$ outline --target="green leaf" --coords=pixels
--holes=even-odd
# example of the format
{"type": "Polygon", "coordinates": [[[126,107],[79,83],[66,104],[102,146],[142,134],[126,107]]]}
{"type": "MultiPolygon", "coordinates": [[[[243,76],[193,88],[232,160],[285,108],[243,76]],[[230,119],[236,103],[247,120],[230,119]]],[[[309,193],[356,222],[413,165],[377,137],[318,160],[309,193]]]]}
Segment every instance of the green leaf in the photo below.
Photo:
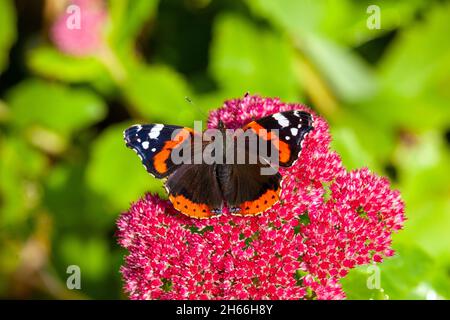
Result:
{"type": "Polygon", "coordinates": [[[72,235],[66,235],[57,243],[57,250],[58,254],[62,260],[62,265],[68,266],[71,265],[76,265],[80,268],[82,280],[83,279],[90,281],[99,281],[105,276],[108,269],[108,262],[111,258],[108,249],[108,244],[104,238],[96,237],[91,237],[89,238],[72,235]]]}
{"type": "Polygon", "coordinates": [[[9,0],[2,0],[0,3],[0,73],[4,70],[8,62],[9,51],[16,38],[16,17],[14,8],[13,1],[9,0]]]}
{"type": "MultiPolygon", "coordinates": [[[[310,33],[315,32],[319,29],[320,22],[324,17],[326,13],[324,9],[325,2],[321,1],[306,1],[284,0],[275,1],[265,0],[248,0],[247,3],[252,10],[256,13],[271,20],[274,24],[284,28],[293,34],[297,35],[301,33],[310,33]]],[[[345,2],[340,3],[345,6],[345,2]]],[[[335,15],[331,15],[332,18],[335,15]]]]}
{"type": "Polygon", "coordinates": [[[386,87],[398,93],[403,96],[416,96],[422,92],[433,78],[437,76],[444,76],[450,72],[450,41],[448,41],[448,35],[450,32],[450,25],[447,18],[450,14],[450,4],[442,4],[435,7],[427,13],[423,21],[414,24],[401,33],[380,65],[380,72],[383,83],[386,87]],[[446,72],[441,68],[445,67],[446,72]]]}
{"type": "Polygon", "coordinates": [[[306,54],[308,60],[312,61],[322,75],[329,83],[332,89],[342,100],[352,103],[362,100],[366,100],[375,94],[378,88],[377,81],[372,70],[361,58],[347,48],[340,45],[325,38],[312,35],[306,35],[296,43],[298,48],[306,54]]]}
{"type": "Polygon", "coordinates": [[[106,71],[103,65],[94,57],[77,57],[64,54],[52,47],[45,46],[36,48],[30,51],[27,56],[27,63],[31,70],[45,77],[70,82],[91,82],[96,80],[101,76],[105,76],[106,71]]]}
{"type": "Polygon", "coordinates": [[[268,0],[246,0],[247,4],[254,13],[269,20],[275,25],[287,31],[294,37],[301,37],[307,34],[325,37],[336,42],[355,45],[369,40],[397,27],[405,25],[415,18],[415,13],[426,4],[424,0],[399,0],[395,1],[385,0],[380,0],[375,3],[369,0],[353,1],[349,0],[329,1],[316,1],[280,0],[276,1],[268,0]],[[367,27],[367,20],[372,13],[367,13],[367,8],[371,5],[379,5],[381,16],[381,28],[372,30],[367,27]]]}
{"type": "Polygon", "coordinates": [[[344,291],[348,300],[385,300],[390,298],[382,287],[376,287],[376,273],[379,270],[377,266],[363,266],[351,270],[347,276],[343,279],[341,281],[344,291]]]}
{"type": "Polygon", "coordinates": [[[439,279],[448,283],[449,279],[445,275],[445,270],[440,268],[425,252],[418,248],[410,245],[397,245],[397,251],[395,256],[388,258],[381,264],[372,267],[362,266],[354,269],[350,271],[346,278],[341,281],[345,292],[346,292],[348,299],[375,299],[379,298],[400,299],[431,299],[442,298],[441,294],[446,292],[435,282],[439,279]],[[374,279],[379,273],[379,281],[380,289],[372,286],[378,283],[374,279]],[[373,284],[369,288],[368,284],[373,284]]]}
{"type": "Polygon", "coordinates": [[[146,171],[137,155],[130,149],[126,148],[123,138],[123,132],[129,125],[129,123],[124,123],[110,127],[101,134],[92,145],[92,153],[90,161],[88,165],[86,174],[87,182],[91,190],[106,198],[111,207],[111,213],[115,214],[128,208],[131,202],[136,201],[147,192],[158,192],[164,195],[164,191],[161,181],[150,176],[146,171]]]}
{"type": "Polygon", "coordinates": [[[0,134],[0,197],[1,201],[0,212],[0,227],[13,226],[17,228],[17,224],[25,221],[29,214],[31,209],[33,209],[39,204],[40,200],[41,192],[38,180],[43,173],[46,167],[46,161],[42,154],[38,152],[22,140],[15,137],[5,137],[0,134]]]}
{"type": "Polygon", "coordinates": [[[448,245],[450,241],[450,214],[450,205],[448,177],[450,176],[450,154],[447,146],[442,140],[441,136],[436,133],[427,133],[416,137],[415,145],[400,145],[396,155],[396,161],[402,185],[401,186],[402,196],[406,203],[407,215],[408,219],[404,230],[397,237],[406,242],[414,243],[433,257],[438,257],[449,253],[448,245]]]}
{"type": "Polygon", "coordinates": [[[119,46],[125,45],[123,42],[133,42],[147,21],[155,15],[159,1],[157,0],[110,0],[108,6],[112,21],[111,39],[119,46]]]}
{"type": "MultiPolygon", "coordinates": [[[[417,13],[426,8],[427,4],[427,0],[398,0],[394,1],[388,0],[379,0],[375,2],[370,0],[350,1],[344,1],[328,1],[334,4],[333,9],[339,8],[333,12],[334,19],[325,19],[322,21],[324,25],[324,29],[328,37],[334,38],[340,41],[354,46],[362,44],[381,36],[392,30],[399,29],[410,24],[417,18],[417,13]],[[367,12],[368,8],[373,5],[377,5],[380,9],[380,29],[369,29],[367,26],[368,19],[370,19],[374,12],[372,11],[367,12]],[[342,32],[335,32],[337,27],[342,28],[342,32]],[[347,3],[347,5],[342,5],[342,3],[347,3]]],[[[328,18],[330,11],[326,11],[328,18]]]]}
{"type": "Polygon", "coordinates": [[[126,82],[124,86],[124,94],[129,103],[148,121],[157,122],[163,122],[180,125],[187,125],[192,126],[192,121],[199,115],[196,115],[192,106],[187,103],[185,97],[192,97],[191,91],[183,77],[168,67],[160,66],[145,67],[143,66],[138,66],[130,69],[130,75],[132,75],[132,80],[126,82]]]}
{"type": "Polygon", "coordinates": [[[370,169],[374,171],[375,163],[373,156],[362,142],[360,138],[357,134],[354,129],[350,127],[343,127],[334,127],[332,131],[333,135],[332,147],[339,153],[346,168],[349,170],[365,167],[372,168],[370,169]]]}
{"type": "Polygon", "coordinates": [[[74,89],[55,83],[45,82],[41,80],[31,79],[23,82],[14,87],[7,95],[7,101],[11,109],[11,114],[14,125],[20,128],[27,128],[34,125],[41,126],[54,131],[60,134],[69,135],[80,129],[85,128],[95,123],[104,118],[106,111],[106,107],[103,101],[95,94],[89,90],[83,89],[74,89]]]}
{"type": "Polygon", "coordinates": [[[0,123],[3,123],[9,120],[10,115],[10,111],[8,107],[4,101],[0,99],[0,123]]]}
{"type": "Polygon", "coordinates": [[[425,14],[424,19],[417,22],[401,32],[384,56],[379,68],[379,77],[382,89],[377,97],[368,104],[357,107],[364,111],[366,115],[377,121],[382,121],[418,132],[424,130],[447,129],[450,116],[450,110],[448,106],[450,102],[450,95],[445,85],[450,81],[450,45],[447,38],[450,31],[448,20],[450,9],[450,4],[441,4],[435,6],[425,14]],[[385,112],[383,117],[379,116],[380,106],[385,112]]]}
{"type": "Polygon", "coordinates": [[[343,109],[338,116],[334,118],[334,122],[330,129],[333,137],[332,144],[333,148],[339,153],[347,169],[354,169],[364,167],[368,167],[372,170],[382,173],[383,165],[388,162],[395,147],[395,142],[393,136],[394,132],[392,128],[386,127],[379,123],[375,123],[367,120],[367,118],[355,112],[350,112],[343,109]]]}
{"type": "Polygon", "coordinates": [[[261,28],[237,15],[227,14],[217,18],[214,28],[214,36],[211,51],[211,60],[210,71],[218,82],[221,88],[231,96],[242,96],[245,92],[258,93],[265,96],[278,96],[287,100],[297,100],[299,87],[295,76],[294,55],[295,51],[285,37],[279,35],[269,30],[261,28]]]}
{"type": "Polygon", "coordinates": [[[86,163],[80,161],[79,157],[72,157],[67,161],[61,162],[54,166],[44,181],[44,200],[45,206],[51,214],[54,224],[58,226],[58,231],[63,234],[68,230],[83,230],[83,232],[99,233],[111,229],[114,224],[115,216],[111,214],[111,208],[107,204],[105,197],[99,196],[88,187],[85,177],[86,163]]]}

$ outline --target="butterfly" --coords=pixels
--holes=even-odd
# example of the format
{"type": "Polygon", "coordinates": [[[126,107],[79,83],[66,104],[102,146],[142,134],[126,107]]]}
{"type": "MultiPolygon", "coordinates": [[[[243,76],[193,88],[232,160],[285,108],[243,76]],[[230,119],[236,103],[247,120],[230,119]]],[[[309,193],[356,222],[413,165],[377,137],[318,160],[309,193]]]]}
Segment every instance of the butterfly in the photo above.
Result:
{"type": "MultiPolygon", "coordinates": [[[[249,143],[239,145],[233,143],[233,159],[236,160],[237,155],[244,155],[245,161],[240,163],[236,161],[228,162],[201,162],[179,163],[173,160],[173,152],[179,152],[188,146],[195,150],[194,142],[197,137],[201,139],[201,151],[205,151],[212,144],[211,140],[202,138],[201,134],[187,127],[159,124],[133,125],[124,131],[124,138],[126,146],[134,150],[140,158],[146,170],[156,178],[165,179],[165,187],[171,202],[176,210],[192,218],[211,218],[222,214],[225,205],[229,208],[229,212],[235,215],[250,216],[262,213],[278,202],[280,198],[282,177],[277,168],[272,174],[263,174],[262,168],[273,167],[271,162],[272,156],[276,156],[279,167],[289,167],[293,165],[300,155],[305,137],[313,128],[313,118],[311,114],[304,111],[295,110],[281,112],[252,121],[241,128],[241,135],[245,133],[249,137],[253,136],[272,148],[273,153],[267,153],[266,157],[259,155],[256,163],[247,161],[255,151],[250,150],[249,143]]],[[[219,128],[222,133],[226,130],[221,122],[219,128]]],[[[228,150],[219,150],[226,155],[228,150]]],[[[224,144],[223,149],[230,148],[224,144]]],[[[196,157],[190,154],[190,158],[196,157]]]]}

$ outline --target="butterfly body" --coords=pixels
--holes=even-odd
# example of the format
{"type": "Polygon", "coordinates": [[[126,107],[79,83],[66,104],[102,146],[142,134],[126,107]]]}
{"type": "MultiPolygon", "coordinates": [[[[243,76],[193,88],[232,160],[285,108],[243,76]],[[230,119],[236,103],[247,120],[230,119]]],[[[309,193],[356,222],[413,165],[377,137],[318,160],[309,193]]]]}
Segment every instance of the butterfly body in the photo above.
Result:
{"type": "Polygon", "coordinates": [[[149,173],[158,178],[167,178],[165,185],[170,200],[176,209],[182,213],[195,218],[208,218],[220,215],[224,206],[228,207],[230,213],[237,215],[250,216],[263,212],[279,201],[282,177],[278,171],[273,169],[274,165],[268,157],[275,155],[278,165],[282,167],[289,167],[297,160],[305,137],[313,128],[313,119],[310,114],[302,111],[289,111],[276,114],[250,122],[233,136],[227,136],[227,131],[223,125],[219,125],[219,137],[215,141],[206,131],[204,135],[186,127],[168,126],[160,124],[134,125],[123,132],[126,145],[134,150],[139,156],[144,166],[149,173]],[[212,160],[194,161],[212,148],[212,160]],[[248,146],[253,136],[258,142],[256,150],[248,146]],[[179,163],[174,155],[184,155],[188,161],[179,163]],[[245,135],[248,139],[242,145],[235,142],[245,135]],[[263,149],[271,149],[269,153],[261,153],[263,149]],[[223,142],[214,147],[213,141],[223,142]]]}

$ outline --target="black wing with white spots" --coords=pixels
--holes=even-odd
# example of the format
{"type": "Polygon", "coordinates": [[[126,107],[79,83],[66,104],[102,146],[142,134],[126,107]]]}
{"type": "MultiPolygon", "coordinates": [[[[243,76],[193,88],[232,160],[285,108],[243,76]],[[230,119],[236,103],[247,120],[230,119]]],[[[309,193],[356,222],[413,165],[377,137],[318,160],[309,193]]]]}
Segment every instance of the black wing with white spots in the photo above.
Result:
{"type": "Polygon", "coordinates": [[[285,167],[291,166],[298,158],[302,148],[302,144],[306,136],[313,128],[313,118],[311,114],[307,112],[296,110],[291,111],[281,112],[254,121],[248,124],[243,128],[247,129],[251,129],[257,133],[261,137],[267,140],[267,136],[264,132],[264,138],[259,132],[263,129],[269,132],[274,130],[278,130],[278,137],[279,165],[285,167]]]}
{"type": "Polygon", "coordinates": [[[176,169],[179,165],[174,164],[171,158],[171,152],[174,148],[178,147],[184,142],[191,138],[193,130],[188,128],[177,126],[158,124],[147,124],[145,125],[133,125],[124,131],[124,138],[126,146],[134,150],[140,158],[146,170],[151,174],[157,178],[162,178],[166,177],[176,169]]]}

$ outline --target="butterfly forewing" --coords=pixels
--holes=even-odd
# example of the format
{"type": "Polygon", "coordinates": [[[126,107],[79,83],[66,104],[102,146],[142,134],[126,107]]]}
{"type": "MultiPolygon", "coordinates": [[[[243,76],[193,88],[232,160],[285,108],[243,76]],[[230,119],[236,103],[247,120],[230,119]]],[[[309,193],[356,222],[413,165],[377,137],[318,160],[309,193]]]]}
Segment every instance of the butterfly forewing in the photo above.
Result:
{"type": "Polygon", "coordinates": [[[303,111],[296,110],[292,111],[289,111],[277,113],[251,122],[244,127],[245,130],[251,130],[258,134],[261,139],[265,140],[269,145],[268,149],[274,148],[270,144],[276,144],[275,150],[277,148],[279,157],[278,160],[280,166],[287,167],[291,166],[298,158],[302,147],[302,143],[307,134],[313,129],[313,119],[312,115],[303,111]]]}
{"type": "Polygon", "coordinates": [[[150,124],[146,125],[133,125],[124,131],[124,138],[126,146],[134,150],[140,158],[146,170],[151,174],[157,178],[162,178],[166,177],[176,169],[179,165],[172,162],[171,153],[173,149],[182,147],[182,143],[189,143],[193,135],[193,130],[189,128],[177,126],[158,124],[150,124]]]}

